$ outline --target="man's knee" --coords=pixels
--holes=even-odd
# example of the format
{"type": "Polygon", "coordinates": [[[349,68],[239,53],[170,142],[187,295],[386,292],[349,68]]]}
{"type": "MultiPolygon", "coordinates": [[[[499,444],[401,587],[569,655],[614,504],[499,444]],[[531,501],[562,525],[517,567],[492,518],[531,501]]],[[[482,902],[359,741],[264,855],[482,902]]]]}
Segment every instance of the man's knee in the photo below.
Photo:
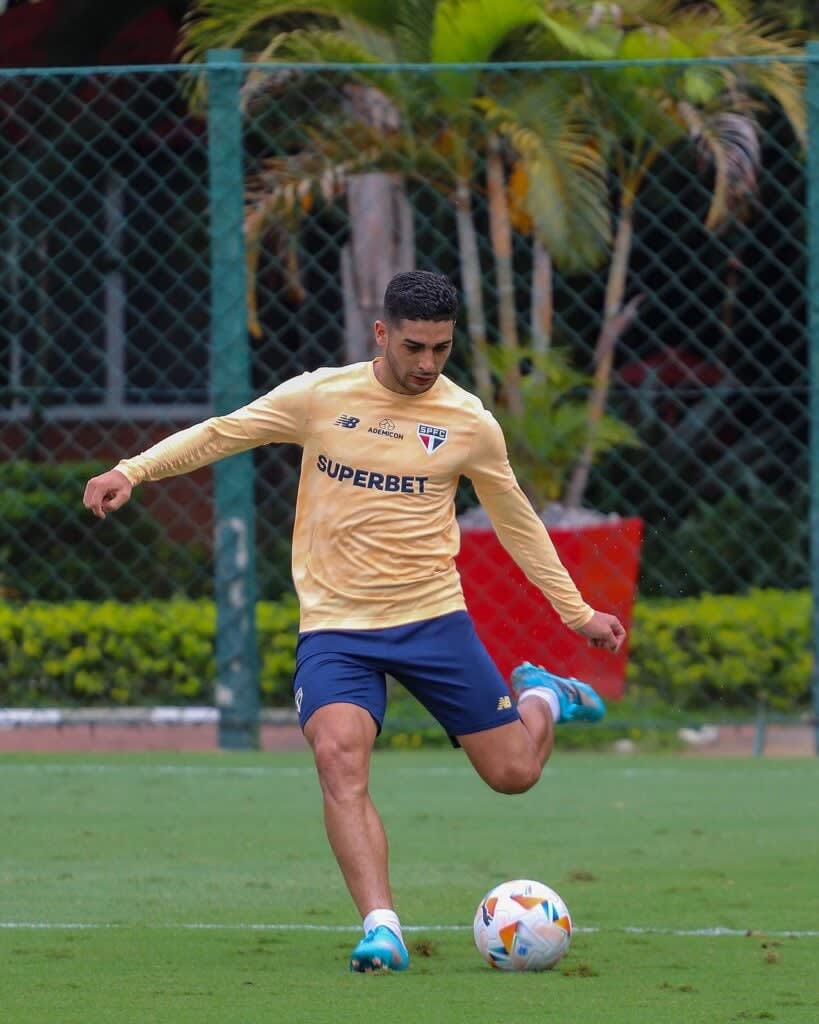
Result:
{"type": "Polygon", "coordinates": [[[460,743],[480,777],[495,791],[507,794],[523,793],[532,788],[540,778],[544,759],[538,755],[538,750],[521,722],[512,722],[486,731],[458,736],[460,743]]]}
{"type": "Polygon", "coordinates": [[[531,762],[502,764],[493,766],[483,773],[484,779],[491,788],[497,792],[509,795],[520,794],[529,790],[540,780],[542,767],[533,760],[531,762]]]}
{"type": "Polygon", "coordinates": [[[311,743],[315,762],[320,774],[330,774],[342,768],[346,773],[354,772],[359,765],[366,765],[369,752],[367,744],[358,737],[348,733],[323,730],[317,733],[311,743]]]}
{"type": "Polygon", "coordinates": [[[338,800],[354,797],[367,790],[369,770],[369,760],[374,737],[374,728],[358,717],[343,713],[336,715],[329,708],[318,710],[308,723],[305,733],[312,748],[320,783],[325,795],[338,800]]]}

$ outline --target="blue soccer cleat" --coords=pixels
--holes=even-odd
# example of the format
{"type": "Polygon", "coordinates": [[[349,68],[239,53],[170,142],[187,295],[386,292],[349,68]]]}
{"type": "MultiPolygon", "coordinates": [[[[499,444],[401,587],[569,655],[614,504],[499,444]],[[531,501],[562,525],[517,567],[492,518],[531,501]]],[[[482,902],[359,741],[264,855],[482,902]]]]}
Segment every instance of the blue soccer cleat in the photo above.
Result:
{"type": "Polygon", "coordinates": [[[351,953],[350,970],[354,972],[368,972],[382,970],[404,971],[409,967],[409,953],[401,940],[388,926],[380,925],[366,934],[351,953]]]}
{"type": "Polygon", "coordinates": [[[598,721],[605,716],[605,706],[601,698],[591,686],[576,679],[561,677],[529,662],[524,662],[513,670],[510,680],[511,688],[517,700],[525,690],[535,687],[547,688],[557,694],[560,710],[560,721],[598,721]]]}

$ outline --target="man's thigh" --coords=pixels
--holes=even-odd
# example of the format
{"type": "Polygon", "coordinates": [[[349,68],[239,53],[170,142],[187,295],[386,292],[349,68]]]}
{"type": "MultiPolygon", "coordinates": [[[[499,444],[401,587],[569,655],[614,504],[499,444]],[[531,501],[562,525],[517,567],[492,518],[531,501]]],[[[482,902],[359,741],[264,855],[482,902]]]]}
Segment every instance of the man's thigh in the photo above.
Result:
{"type": "Polygon", "coordinates": [[[482,643],[467,612],[461,611],[400,626],[360,631],[318,631],[300,636],[294,690],[301,727],[317,708],[333,702],[349,702],[368,708],[380,730],[386,703],[385,673],[399,680],[429,710],[457,746],[456,737],[482,731],[520,720],[506,683],[482,643]]]}
{"type": "Polygon", "coordinates": [[[406,651],[404,665],[395,665],[391,671],[437,720],[457,747],[457,737],[480,732],[520,720],[507,684],[479,638],[467,613],[458,612],[419,624],[411,651],[406,651]]]}
{"type": "Polygon", "coordinates": [[[302,731],[315,712],[330,705],[339,704],[355,705],[366,710],[372,717],[379,732],[382,726],[386,705],[386,683],[384,673],[380,672],[352,654],[342,652],[322,651],[297,659],[293,685],[295,703],[302,731]]]}
{"type": "Polygon", "coordinates": [[[551,751],[553,734],[551,725],[545,726],[539,742],[535,739],[521,720],[487,730],[458,736],[458,740],[476,771],[484,781],[499,792],[516,793],[527,791],[538,780],[544,763],[551,751]]]}

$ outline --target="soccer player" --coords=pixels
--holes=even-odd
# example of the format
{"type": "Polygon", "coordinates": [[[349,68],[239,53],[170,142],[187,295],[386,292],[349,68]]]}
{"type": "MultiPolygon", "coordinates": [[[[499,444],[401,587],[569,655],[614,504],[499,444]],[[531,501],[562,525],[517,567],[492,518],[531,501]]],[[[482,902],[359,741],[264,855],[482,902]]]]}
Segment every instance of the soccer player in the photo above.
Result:
{"type": "Polygon", "coordinates": [[[301,614],[293,692],[301,726],[313,753],[322,792],[327,836],[362,921],[364,936],[351,954],[351,970],[405,969],[410,965],[389,883],[387,837],[368,790],[371,752],[385,714],[387,673],[398,679],[434,716],[489,786],[502,793],[521,793],[535,785],[550,754],[555,722],[599,719],[605,709],[592,687],[525,662],[512,673],[513,704],[507,685],[479,639],[467,613],[454,559],[460,542],[453,501],[460,476],[469,477],[504,547],[553,605],[564,623],[598,646],[618,651],[626,634],[618,618],[587,605],[557,555],[547,531],[516,483],[500,426],[479,400],[441,374],[451,351],[458,303],[455,289],[443,275],[420,271],[398,274],[386,288],[383,318],[373,325],[381,355],[373,361],[303,373],[230,415],[215,417],[174,434],[87,483],[83,504],[101,519],[125,505],[135,485],[191,471],[225,457],[271,442],[292,442],[304,448],[292,545],[292,568],[301,614]]]}

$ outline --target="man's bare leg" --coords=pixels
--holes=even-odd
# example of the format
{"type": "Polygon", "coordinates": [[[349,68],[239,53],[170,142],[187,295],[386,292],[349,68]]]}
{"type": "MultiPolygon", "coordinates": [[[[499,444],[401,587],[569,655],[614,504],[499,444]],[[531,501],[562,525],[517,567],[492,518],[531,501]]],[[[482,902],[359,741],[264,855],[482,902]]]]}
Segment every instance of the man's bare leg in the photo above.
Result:
{"type": "Polygon", "coordinates": [[[528,699],[519,705],[520,720],[482,731],[457,737],[459,742],[480,776],[496,791],[511,794],[525,792],[537,782],[542,770],[552,751],[554,734],[554,721],[547,702],[537,699],[528,699]]]}
{"type": "Polygon", "coordinates": [[[368,790],[370,758],[376,734],[376,726],[368,711],[358,705],[335,703],[318,709],[308,719],[304,731],[313,751],[323,795],[325,825],[329,841],[349,891],[364,923],[365,938],[356,946],[351,959],[351,970],[366,971],[387,967],[396,970],[407,969],[409,960],[401,933],[400,923],[395,911],[389,883],[388,846],[385,830],[369,794],[368,790]]]}
{"type": "Polygon", "coordinates": [[[511,688],[516,698],[519,721],[458,738],[479,774],[492,788],[505,793],[522,793],[535,784],[552,751],[555,721],[597,721],[606,714],[603,702],[592,686],[576,679],[562,677],[525,661],[514,670],[511,677],[511,688]]]}
{"type": "Polygon", "coordinates": [[[312,748],[323,796],[325,825],[329,841],[355,905],[363,919],[373,908],[393,908],[388,874],[388,844],[384,828],[368,791],[370,757],[376,735],[376,725],[370,714],[362,707],[345,703],[335,703],[319,708],[309,719],[303,731],[312,748]]]}
{"type": "Polygon", "coordinates": [[[544,701],[531,699],[518,704],[518,712],[525,729],[528,733],[533,750],[535,759],[541,770],[548,760],[552,752],[554,740],[554,719],[548,705],[544,701]]]}

